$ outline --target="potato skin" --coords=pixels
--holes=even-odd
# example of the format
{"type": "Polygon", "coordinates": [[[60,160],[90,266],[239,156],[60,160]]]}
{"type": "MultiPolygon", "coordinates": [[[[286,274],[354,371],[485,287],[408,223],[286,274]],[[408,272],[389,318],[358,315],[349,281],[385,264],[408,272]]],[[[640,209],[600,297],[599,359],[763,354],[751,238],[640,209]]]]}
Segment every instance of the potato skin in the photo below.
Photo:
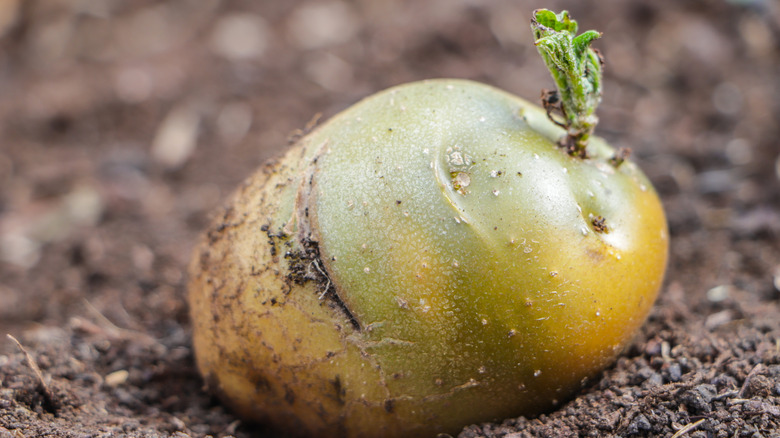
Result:
{"type": "Polygon", "coordinates": [[[192,258],[189,291],[197,364],[210,388],[244,418],[274,425],[287,433],[305,436],[390,437],[434,436],[442,432],[452,434],[471,423],[542,412],[566,399],[615,358],[647,316],[662,281],[667,258],[668,236],[662,205],[649,182],[632,162],[610,165],[614,151],[597,137],[592,140],[587,161],[571,157],[554,144],[563,133],[537,106],[488,86],[462,80],[435,80],[403,85],[366,98],[304,137],[278,161],[262,168],[243,185],[212,225],[192,258]]]}

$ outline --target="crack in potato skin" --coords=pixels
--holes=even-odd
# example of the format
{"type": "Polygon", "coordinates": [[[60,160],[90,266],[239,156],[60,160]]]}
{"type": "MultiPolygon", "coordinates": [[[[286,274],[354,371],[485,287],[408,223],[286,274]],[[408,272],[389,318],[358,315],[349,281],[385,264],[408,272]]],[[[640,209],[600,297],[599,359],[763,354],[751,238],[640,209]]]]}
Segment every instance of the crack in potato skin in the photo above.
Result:
{"type": "Polygon", "coordinates": [[[573,159],[554,146],[558,129],[549,125],[542,110],[492,88],[463,81],[432,81],[399,87],[368,98],[303,138],[278,162],[259,171],[239,191],[211,227],[191,264],[190,299],[198,364],[209,386],[243,417],[272,424],[293,436],[431,436],[438,432],[455,433],[468,423],[538,412],[561,402],[613,359],[647,315],[661,281],[666,259],[666,227],[658,197],[632,162],[609,166],[613,151],[596,137],[588,160],[573,159]],[[609,233],[594,230],[593,217],[608,221],[609,233]],[[401,119],[409,132],[421,133],[420,141],[405,140],[401,119]],[[393,158],[397,147],[409,149],[406,161],[393,158]],[[531,182],[542,176],[556,183],[538,188],[531,182]],[[481,124],[491,125],[495,136],[476,133],[481,124]],[[349,152],[360,144],[377,148],[370,153],[349,152]],[[635,212],[623,206],[630,200],[635,212]]]}
{"type": "MultiPolygon", "coordinates": [[[[198,364],[210,389],[243,417],[276,425],[293,435],[348,436],[347,429],[374,427],[365,418],[386,417],[388,430],[393,427],[392,404],[381,367],[361,345],[360,333],[332,300],[320,300],[317,281],[292,281],[289,259],[284,257],[284,251],[305,251],[297,239],[284,235],[294,212],[279,207],[282,203],[267,203],[268,198],[296,196],[299,184],[298,169],[283,166],[272,169],[267,167],[252,178],[234,196],[233,205],[225,208],[208,231],[191,264],[190,301],[198,364]]],[[[306,153],[306,147],[295,147],[289,154],[306,153]]]]}

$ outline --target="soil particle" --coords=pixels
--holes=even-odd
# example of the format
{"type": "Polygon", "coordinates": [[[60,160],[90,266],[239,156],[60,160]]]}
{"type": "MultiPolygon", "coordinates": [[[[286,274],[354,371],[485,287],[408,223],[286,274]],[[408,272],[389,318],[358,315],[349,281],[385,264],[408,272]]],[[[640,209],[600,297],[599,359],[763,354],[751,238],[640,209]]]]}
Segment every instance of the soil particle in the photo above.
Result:
{"type": "MultiPolygon", "coordinates": [[[[335,285],[330,278],[322,261],[320,254],[318,242],[307,237],[301,240],[300,245],[302,249],[298,250],[291,249],[285,252],[285,258],[289,263],[289,273],[286,279],[297,284],[303,284],[307,282],[313,282],[317,287],[319,297],[342,312],[351,326],[356,330],[362,329],[359,322],[343,300],[339,296],[335,285]]],[[[277,244],[277,240],[288,236],[273,236],[268,238],[274,242],[271,246],[273,250],[277,244]]],[[[285,245],[291,247],[290,243],[286,240],[285,245]]]]}
{"type": "Polygon", "coordinates": [[[599,233],[603,233],[605,234],[609,232],[609,229],[606,223],[606,219],[601,216],[597,216],[591,219],[591,223],[595,232],[599,233]]]}

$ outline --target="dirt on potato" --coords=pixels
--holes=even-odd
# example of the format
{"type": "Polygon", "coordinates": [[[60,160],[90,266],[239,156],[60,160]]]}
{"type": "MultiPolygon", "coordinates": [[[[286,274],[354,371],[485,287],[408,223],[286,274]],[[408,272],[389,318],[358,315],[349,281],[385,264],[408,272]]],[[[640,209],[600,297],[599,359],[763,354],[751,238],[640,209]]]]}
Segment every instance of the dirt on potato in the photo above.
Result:
{"type": "Polygon", "coordinates": [[[533,8],[569,9],[582,30],[599,29],[605,36],[595,43],[606,59],[605,90],[597,132],[616,147],[626,147],[654,183],[666,207],[672,240],[666,283],[647,323],[624,354],[583,392],[548,414],[465,427],[460,437],[780,437],[780,31],[780,4],[771,0],[608,0],[566,1],[364,0],[292,1],[186,0],[150,1],[7,0],[0,3],[0,335],[0,437],[205,436],[268,437],[285,435],[238,419],[206,393],[194,365],[185,284],[189,254],[217,206],[262,163],[275,156],[321,111],[325,119],[365,96],[399,83],[438,76],[479,80],[532,100],[554,85],[533,45],[528,24],[533,8]]]}

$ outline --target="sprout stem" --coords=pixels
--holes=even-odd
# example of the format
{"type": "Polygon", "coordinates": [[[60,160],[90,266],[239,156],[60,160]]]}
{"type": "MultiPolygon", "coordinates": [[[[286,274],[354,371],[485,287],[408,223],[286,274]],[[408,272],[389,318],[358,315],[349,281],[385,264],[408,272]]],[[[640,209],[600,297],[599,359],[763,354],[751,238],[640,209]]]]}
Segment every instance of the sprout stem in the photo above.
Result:
{"type": "Polygon", "coordinates": [[[536,46],[556,84],[557,92],[542,91],[542,102],[551,120],[566,129],[567,136],[562,143],[570,155],[585,158],[587,143],[598,121],[595,111],[601,100],[602,91],[601,82],[603,61],[598,51],[590,47],[593,40],[600,38],[601,32],[590,30],[576,36],[578,27],[576,21],[571,20],[566,10],[558,14],[546,9],[539,9],[534,12],[531,24],[536,46]],[[552,114],[556,109],[564,119],[560,122],[552,114]]]}

